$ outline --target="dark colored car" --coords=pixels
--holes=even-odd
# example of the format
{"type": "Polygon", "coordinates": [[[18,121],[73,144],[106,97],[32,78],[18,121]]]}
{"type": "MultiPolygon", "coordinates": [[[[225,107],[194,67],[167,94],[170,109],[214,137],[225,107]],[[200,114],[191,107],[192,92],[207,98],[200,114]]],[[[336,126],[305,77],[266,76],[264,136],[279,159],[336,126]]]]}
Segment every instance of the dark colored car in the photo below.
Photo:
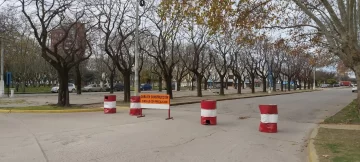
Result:
{"type": "MultiPolygon", "coordinates": [[[[120,83],[115,83],[113,86],[113,90],[116,91],[123,91],[124,89],[124,85],[120,83]]],[[[106,91],[110,91],[110,86],[109,84],[106,88],[106,91]]]]}
{"type": "Polygon", "coordinates": [[[334,87],[340,87],[340,85],[338,84],[334,84],[334,87]]]}
{"type": "Polygon", "coordinates": [[[152,86],[149,84],[141,84],[140,86],[140,90],[143,91],[152,90],[152,86]]]}

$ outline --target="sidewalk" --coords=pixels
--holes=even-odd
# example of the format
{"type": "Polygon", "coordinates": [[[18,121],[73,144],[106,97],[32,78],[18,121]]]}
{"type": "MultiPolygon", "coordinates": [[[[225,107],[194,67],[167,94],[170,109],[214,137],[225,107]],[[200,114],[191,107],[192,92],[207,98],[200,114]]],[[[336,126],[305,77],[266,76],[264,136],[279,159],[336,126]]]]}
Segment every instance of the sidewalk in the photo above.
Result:
{"type": "Polygon", "coordinates": [[[356,125],[342,124],[320,124],[319,127],[320,128],[336,129],[351,130],[360,130],[360,125],[356,125]]]}

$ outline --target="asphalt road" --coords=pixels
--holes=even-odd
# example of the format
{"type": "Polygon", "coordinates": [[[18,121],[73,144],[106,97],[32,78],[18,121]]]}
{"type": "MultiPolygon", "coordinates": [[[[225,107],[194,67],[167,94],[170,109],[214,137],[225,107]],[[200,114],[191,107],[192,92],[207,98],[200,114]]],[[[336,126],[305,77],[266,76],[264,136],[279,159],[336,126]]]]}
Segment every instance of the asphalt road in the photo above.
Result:
{"type": "Polygon", "coordinates": [[[200,125],[200,105],[196,104],[171,107],[174,120],[164,120],[167,115],[166,110],[145,110],[146,117],[138,118],[129,116],[127,110],[121,110],[116,114],[104,114],[100,112],[90,113],[55,114],[0,114],[0,161],[12,162],[31,161],[38,162],[42,161],[69,162],[77,161],[132,162],[142,161],[157,162],[199,161],[240,162],[301,162],[306,161],[306,140],[311,130],[319,122],[327,116],[334,114],[357,96],[348,89],[333,89],[316,92],[286,95],[218,102],[218,126],[208,126],[200,125]],[[258,132],[260,116],[258,108],[258,104],[277,104],[279,111],[278,133],[272,134],[258,132]],[[238,117],[248,117],[242,120],[238,117]]]}

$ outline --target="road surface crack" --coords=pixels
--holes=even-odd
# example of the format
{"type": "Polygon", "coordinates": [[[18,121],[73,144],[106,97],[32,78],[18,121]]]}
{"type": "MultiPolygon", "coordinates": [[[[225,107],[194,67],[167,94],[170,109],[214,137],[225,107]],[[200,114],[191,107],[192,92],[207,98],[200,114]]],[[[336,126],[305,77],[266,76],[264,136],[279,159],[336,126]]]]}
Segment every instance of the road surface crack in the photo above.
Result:
{"type": "Polygon", "coordinates": [[[211,136],[216,133],[218,132],[216,131],[217,132],[213,132],[209,134],[203,136],[191,138],[191,139],[181,143],[173,145],[160,147],[155,147],[158,148],[169,148],[181,146],[189,143],[197,139],[202,138],[206,138],[211,136]]]}

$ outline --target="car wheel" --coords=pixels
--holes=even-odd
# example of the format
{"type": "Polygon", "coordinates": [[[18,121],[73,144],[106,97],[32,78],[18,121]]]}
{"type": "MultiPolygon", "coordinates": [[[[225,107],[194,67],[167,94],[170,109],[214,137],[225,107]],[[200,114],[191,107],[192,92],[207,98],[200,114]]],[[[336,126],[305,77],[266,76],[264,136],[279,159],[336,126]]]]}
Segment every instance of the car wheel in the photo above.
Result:
{"type": "Polygon", "coordinates": [[[73,89],[72,88],[71,93],[74,93],[75,91],[75,89],[73,89]]]}
{"type": "Polygon", "coordinates": [[[92,92],[91,88],[90,90],[89,88],[88,92],[92,92]]]}

